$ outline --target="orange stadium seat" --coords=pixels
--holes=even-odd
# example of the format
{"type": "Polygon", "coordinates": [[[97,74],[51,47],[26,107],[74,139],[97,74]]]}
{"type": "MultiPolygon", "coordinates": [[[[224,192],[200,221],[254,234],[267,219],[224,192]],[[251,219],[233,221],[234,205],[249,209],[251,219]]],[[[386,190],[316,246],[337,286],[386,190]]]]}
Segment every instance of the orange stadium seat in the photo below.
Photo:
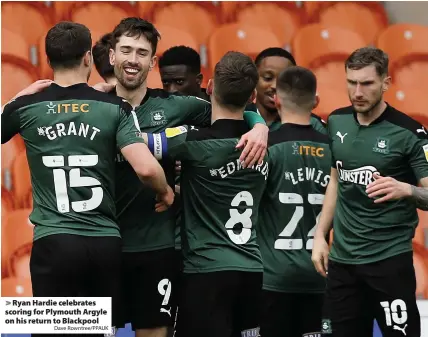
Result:
{"type": "Polygon", "coordinates": [[[310,24],[299,30],[295,36],[292,43],[292,49],[298,65],[312,69],[316,75],[320,86],[327,85],[340,88],[344,90],[346,87],[346,83],[344,67],[344,62],[353,51],[366,45],[362,37],[356,33],[339,27],[330,27],[320,24],[310,24]]]}
{"type": "Polygon", "coordinates": [[[349,30],[338,27],[331,27],[321,24],[311,24],[305,26],[299,30],[293,40],[292,47],[297,63],[301,66],[306,67],[315,68],[332,61],[344,61],[354,50],[366,45],[362,37],[356,33],[349,30]]]}
{"type": "Polygon", "coordinates": [[[13,2],[2,2],[1,6],[2,8],[2,29],[7,29],[19,35],[26,40],[29,45],[37,46],[40,38],[52,25],[54,13],[52,8],[48,7],[42,2],[13,2]]]}
{"type": "Polygon", "coordinates": [[[326,121],[327,121],[329,114],[336,109],[350,105],[349,98],[346,89],[340,90],[336,87],[332,87],[329,85],[322,85],[318,87],[317,94],[318,94],[320,101],[318,105],[314,110],[314,112],[326,121]]]}
{"type": "Polygon", "coordinates": [[[29,277],[29,257],[31,253],[31,249],[33,240],[33,230],[34,226],[30,223],[29,216],[32,209],[19,209],[21,210],[16,210],[10,213],[2,227],[2,232],[3,242],[7,240],[7,249],[6,256],[9,274],[18,277],[29,277]]]}
{"type": "Polygon", "coordinates": [[[161,38],[158,44],[156,54],[161,55],[168,49],[174,46],[180,45],[184,45],[192,48],[197,51],[199,50],[199,46],[195,38],[189,33],[187,31],[178,29],[170,26],[164,25],[156,25],[157,29],[161,35],[161,38]]]}
{"type": "Polygon", "coordinates": [[[395,108],[407,114],[415,119],[425,126],[428,126],[428,114],[426,108],[428,105],[428,97],[426,88],[418,86],[412,87],[391,86],[384,96],[385,100],[391,105],[395,108]]]}
{"type": "Polygon", "coordinates": [[[20,91],[39,79],[39,74],[37,69],[29,63],[22,60],[9,55],[2,54],[2,93],[1,91],[2,99],[2,105],[6,104],[10,100],[20,91]]]}
{"type": "Polygon", "coordinates": [[[1,280],[1,297],[32,297],[32,287],[30,278],[20,279],[12,277],[8,277],[1,280]]]}
{"type": "Polygon", "coordinates": [[[31,63],[31,58],[30,45],[21,35],[10,30],[5,28],[4,30],[3,28],[1,34],[2,38],[2,42],[1,46],[2,50],[2,54],[6,54],[20,59],[25,62],[31,63]]]}
{"type": "Polygon", "coordinates": [[[414,265],[416,276],[416,281],[417,285],[416,292],[416,296],[419,298],[428,299],[428,253],[427,249],[423,246],[417,243],[413,243],[413,248],[414,252],[413,257],[414,265]]]}
{"type": "Polygon", "coordinates": [[[209,54],[209,62],[212,69],[215,65],[224,54],[229,51],[238,51],[247,54],[253,58],[263,50],[270,47],[281,47],[281,44],[278,38],[271,31],[245,24],[236,23],[234,24],[226,24],[221,26],[214,31],[209,40],[208,48],[209,54]]]}
{"type": "MultiPolygon", "coordinates": [[[[183,2],[185,3],[179,2],[164,7],[157,10],[153,13],[153,20],[157,29],[162,29],[161,26],[168,26],[173,27],[181,31],[185,31],[194,38],[198,46],[199,47],[195,49],[199,52],[204,51],[209,37],[215,28],[217,24],[215,13],[211,12],[206,8],[200,6],[195,2],[191,3],[183,2]],[[182,18],[179,20],[176,18],[182,18]]],[[[204,65],[206,55],[201,55],[203,66],[206,66],[206,61],[204,65]]],[[[165,34],[162,34],[160,45],[165,37],[165,34]]],[[[179,45],[178,41],[173,45],[179,45]]]]}
{"type": "Polygon", "coordinates": [[[299,12],[290,10],[284,7],[274,3],[257,3],[253,5],[245,7],[237,13],[237,21],[240,23],[257,26],[263,28],[269,28],[278,38],[281,44],[285,48],[289,48],[293,37],[301,25],[302,20],[299,12]]]}
{"type": "Polygon", "coordinates": [[[163,87],[159,71],[157,67],[149,71],[147,79],[147,84],[149,88],[163,88],[163,87]]]}
{"type": "Polygon", "coordinates": [[[68,19],[74,22],[83,24],[91,30],[102,32],[104,34],[112,31],[117,24],[124,18],[136,16],[137,8],[129,2],[103,2],[82,1],[77,3],[69,9],[69,14],[68,19]]]}
{"type": "Polygon", "coordinates": [[[423,227],[418,225],[415,231],[415,234],[413,239],[413,243],[416,243],[424,247],[425,245],[425,232],[423,227]]]}
{"type": "MultiPolygon", "coordinates": [[[[1,191],[1,209],[2,229],[9,214],[13,211],[14,207],[12,196],[8,190],[2,186],[1,191]]],[[[1,272],[2,278],[8,275],[7,261],[8,245],[8,240],[5,240],[3,235],[1,246],[1,272]]]]}
{"type": "Polygon", "coordinates": [[[419,218],[419,222],[418,226],[424,228],[424,229],[428,229],[428,211],[423,211],[419,209],[417,209],[419,218]]]}
{"type": "Polygon", "coordinates": [[[386,27],[387,23],[384,19],[379,19],[378,13],[372,10],[372,8],[353,2],[339,2],[326,8],[319,13],[319,22],[327,26],[338,26],[350,30],[359,34],[363,37],[366,44],[374,44],[379,33],[386,27]]]}
{"type": "Polygon", "coordinates": [[[420,80],[423,79],[425,80],[428,75],[428,27],[414,24],[396,24],[390,26],[381,33],[377,41],[377,46],[388,54],[390,61],[390,68],[392,76],[392,80],[396,83],[405,84],[413,84],[420,85],[420,80]]]}
{"type": "Polygon", "coordinates": [[[25,145],[23,140],[20,135],[16,135],[8,142],[1,145],[1,155],[2,177],[2,187],[4,187],[8,190],[12,190],[12,164],[16,157],[20,152],[25,151],[25,145]]]}
{"type": "Polygon", "coordinates": [[[21,151],[15,158],[12,164],[12,191],[15,202],[15,207],[28,207],[27,203],[28,201],[28,194],[31,193],[31,177],[27,159],[26,151],[21,151]]]}

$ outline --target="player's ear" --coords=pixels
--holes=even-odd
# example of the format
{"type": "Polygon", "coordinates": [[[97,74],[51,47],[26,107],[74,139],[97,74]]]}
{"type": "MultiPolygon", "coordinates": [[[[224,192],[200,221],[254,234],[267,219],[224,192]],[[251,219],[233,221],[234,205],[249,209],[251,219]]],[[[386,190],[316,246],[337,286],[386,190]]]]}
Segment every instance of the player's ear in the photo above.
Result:
{"type": "Polygon", "coordinates": [[[212,79],[211,78],[208,82],[206,90],[206,92],[210,97],[213,93],[213,88],[214,84],[212,79]]]}
{"type": "Polygon", "coordinates": [[[313,109],[317,108],[318,104],[319,106],[320,98],[318,94],[317,94],[316,93],[314,105],[313,109]]]}
{"type": "Polygon", "coordinates": [[[248,103],[251,103],[255,100],[257,93],[256,89],[254,89],[248,101],[248,103]]]}
{"type": "Polygon", "coordinates": [[[84,55],[83,60],[83,62],[86,67],[90,67],[92,63],[93,59],[92,61],[92,55],[91,51],[87,51],[84,55]]]}
{"type": "Polygon", "coordinates": [[[281,106],[281,104],[280,100],[276,94],[274,96],[274,100],[275,106],[277,110],[280,110],[281,106]]]}
{"type": "Polygon", "coordinates": [[[385,77],[382,84],[382,91],[385,92],[388,90],[391,84],[391,76],[385,76],[385,77]]]}
{"type": "Polygon", "coordinates": [[[196,84],[199,86],[201,86],[203,79],[203,75],[204,74],[200,73],[196,76],[196,84]]]}
{"type": "Polygon", "coordinates": [[[154,57],[153,55],[150,61],[149,68],[151,70],[156,66],[157,62],[157,56],[155,55],[154,57]]]}
{"type": "Polygon", "coordinates": [[[109,50],[109,57],[110,63],[113,67],[115,64],[115,53],[113,49],[111,47],[109,50]]]}

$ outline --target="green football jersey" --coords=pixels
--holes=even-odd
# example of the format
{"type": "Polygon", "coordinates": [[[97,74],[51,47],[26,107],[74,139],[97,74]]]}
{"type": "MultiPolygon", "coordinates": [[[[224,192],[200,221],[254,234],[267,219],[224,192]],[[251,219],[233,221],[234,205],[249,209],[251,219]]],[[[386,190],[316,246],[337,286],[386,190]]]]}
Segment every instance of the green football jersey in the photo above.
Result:
{"type": "Polygon", "coordinates": [[[33,199],[33,210],[29,218],[35,226],[34,235],[35,240],[49,235],[62,233],[92,236],[120,236],[119,228],[116,222],[115,191],[115,162],[117,150],[134,143],[143,142],[139,135],[132,108],[126,101],[100,92],[82,83],[63,88],[54,84],[37,94],[20,97],[6,105],[2,114],[2,144],[19,132],[24,140],[31,176],[33,199]]]}
{"type": "MultiPolygon", "coordinates": [[[[117,205],[118,219],[123,240],[123,252],[135,252],[150,251],[175,247],[176,210],[174,206],[165,212],[155,213],[155,192],[147,187],[140,184],[138,178],[124,158],[119,153],[117,161],[117,205]]],[[[200,126],[208,126],[211,121],[211,103],[197,97],[171,94],[161,89],[147,89],[147,93],[139,106],[135,109],[139,125],[142,132],[153,133],[161,132],[167,128],[184,124],[190,124],[200,126]]],[[[172,188],[175,184],[175,162],[166,156],[161,162],[169,184],[172,188]]],[[[247,113],[249,124],[253,119],[255,113],[247,113]]],[[[178,208],[178,202],[174,203],[178,208]]]]}
{"type": "Polygon", "coordinates": [[[256,238],[256,230],[258,218],[258,209],[265,186],[268,173],[268,164],[265,160],[263,164],[244,169],[239,161],[240,151],[236,149],[237,140],[249,130],[245,121],[227,120],[217,120],[208,128],[199,128],[182,126],[168,129],[162,135],[149,135],[149,149],[162,149],[163,156],[167,153],[182,162],[181,185],[181,195],[183,207],[181,235],[184,267],[184,273],[202,273],[228,270],[261,272],[263,268],[259,249],[256,238]]]}
{"type": "Polygon", "coordinates": [[[352,264],[363,264],[382,260],[401,253],[412,251],[412,241],[418,221],[417,211],[414,203],[409,199],[394,200],[379,204],[375,204],[373,199],[369,198],[366,192],[366,186],[374,180],[373,176],[376,172],[385,177],[392,177],[400,181],[416,185],[420,179],[428,176],[428,138],[424,127],[408,116],[389,105],[381,116],[368,126],[360,125],[352,107],[341,108],[333,112],[328,118],[328,128],[333,160],[332,167],[337,169],[338,177],[338,194],[333,226],[334,236],[330,257],[334,261],[352,264]]]}
{"type": "MultiPolygon", "coordinates": [[[[310,122],[314,129],[324,134],[327,134],[326,124],[322,119],[322,118],[317,115],[312,113],[310,122]]],[[[270,132],[276,131],[281,127],[282,123],[278,115],[278,118],[273,122],[269,125],[269,128],[270,132]]],[[[256,104],[252,103],[247,105],[246,110],[247,111],[253,111],[259,113],[256,104]]]]}
{"type": "Polygon", "coordinates": [[[324,292],[325,288],[325,279],[317,273],[311,260],[313,238],[322,207],[325,192],[330,178],[331,156],[327,136],[317,131],[310,125],[299,125],[286,123],[277,130],[269,134],[269,166],[270,170],[265,193],[263,197],[260,209],[260,224],[258,228],[258,238],[264,266],[263,288],[270,291],[285,292],[310,293],[324,292]]]}

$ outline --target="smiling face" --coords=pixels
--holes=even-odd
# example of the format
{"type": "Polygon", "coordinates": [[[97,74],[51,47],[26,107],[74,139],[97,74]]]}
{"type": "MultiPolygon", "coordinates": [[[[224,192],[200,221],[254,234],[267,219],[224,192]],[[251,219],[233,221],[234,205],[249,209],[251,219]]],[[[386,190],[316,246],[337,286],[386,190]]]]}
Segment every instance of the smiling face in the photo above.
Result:
{"type": "Polygon", "coordinates": [[[373,110],[383,99],[383,92],[387,90],[391,78],[387,76],[381,76],[377,73],[374,65],[369,65],[359,69],[351,69],[347,68],[346,73],[349,98],[356,112],[366,114],[373,110]]]}
{"type": "Polygon", "coordinates": [[[257,90],[257,102],[263,106],[266,110],[272,112],[276,112],[276,109],[274,97],[276,93],[276,83],[277,77],[281,71],[293,65],[291,61],[284,57],[276,56],[271,56],[263,59],[260,64],[258,68],[259,76],[259,80],[256,88],[257,90]]]}
{"type": "Polygon", "coordinates": [[[110,50],[110,61],[114,68],[115,75],[119,83],[127,90],[133,90],[141,86],[146,81],[149,70],[155,65],[156,60],[156,56],[152,56],[152,48],[150,43],[144,35],[129,37],[131,36],[122,35],[117,42],[114,50],[110,50]]]}

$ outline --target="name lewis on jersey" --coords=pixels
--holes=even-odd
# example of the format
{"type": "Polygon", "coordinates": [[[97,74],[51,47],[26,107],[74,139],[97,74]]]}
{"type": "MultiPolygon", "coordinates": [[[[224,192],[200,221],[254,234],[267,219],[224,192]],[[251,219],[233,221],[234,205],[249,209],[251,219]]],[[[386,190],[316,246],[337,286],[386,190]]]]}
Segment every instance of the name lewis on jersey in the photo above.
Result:
{"type": "MultiPolygon", "coordinates": [[[[219,168],[213,168],[209,170],[212,177],[216,177],[218,176],[222,178],[223,179],[236,172],[243,169],[242,165],[239,159],[235,159],[237,160],[235,161],[230,162],[223,166],[219,168]]],[[[255,170],[259,172],[264,176],[265,180],[267,180],[268,172],[269,170],[268,163],[263,161],[259,166],[259,164],[246,168],[249,169],[255,170]]]]}
{"type": "Polygon", "coordinates": [[[369,184],[374,181],[373,176],[375,174],[379,174],[378,170],[373,166],[365,166],[351,170],[347,170],[342,168],[344,164],[340,161],[336,161],[336,166],[338,173],[339,179],[344,182],[348,182],[365,186],[369,184]]]}
{"type": "Polygon", "coordinates": [[[308,181],[312,181],[320,185],[325,188],[328,184],[330,179],[330,175],[325,173],[321,170],[315,168],[305,167],[303,168],[298,168],[296,173],[290,172],[285,172],[284,175],[285,180],[291,180],[294,186],[301,182],[308,181]]]}

